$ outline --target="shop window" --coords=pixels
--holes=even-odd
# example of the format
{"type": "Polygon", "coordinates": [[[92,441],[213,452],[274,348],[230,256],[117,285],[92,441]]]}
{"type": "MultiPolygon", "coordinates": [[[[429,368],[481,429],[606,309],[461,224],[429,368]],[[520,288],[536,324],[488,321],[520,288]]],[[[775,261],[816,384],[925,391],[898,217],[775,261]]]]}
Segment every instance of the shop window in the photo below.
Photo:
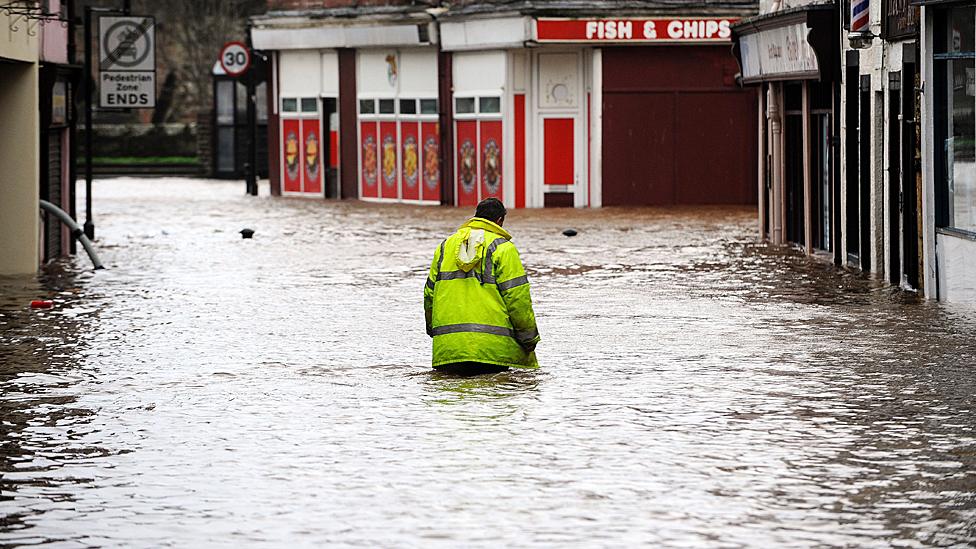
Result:
{"type": "Polygon", "coordinates": [[[217,85],[216,116],[218,124],[234,124],[234,86],[235,82],[231,80],[218,80],[217,85]]]}
{"type": "Polygon", "coordinates": [[[301,113],[316,113],[318,109],[317,106],[318,105],[317,98],[301,98],[301,113]]]}
{"type": "Polygon", "coordinates": [[[936,160],[937,194],[936,221],[939,226],[976,234],[976,130],[974,116],[976,109],[976,26],[973,6],[942,9],[937,12],[934,63],[936,87],[936,160]]]}
{"type": "Polygon", "coordinates": [[[298,112],[298,100],[295,98],[282,98],[282,112],[287,113],[294,113],[298,112]]]}
{"type": "Polygon", "coordinates": [[[481,97],[479,100],[479,112],[482,114],[497,114],[501,112],[501,102],[500,97],[481,97]]]}
{"type": "Polygon", "coordinates": [[[417,101],[414,99],[400,99],[400,114],[405,114],[412,115],[417,113],[417,101]]]}
{"type": "Polygon", "coordinates": [[[359,102],[360,114],[366,115],[369,114],[375,114],[376,110],[375,105],[375,100],[371,99],[361,99],[359,102]]]}
{"type": "Polygon", "coordinates": [[[457,114],[475,114],[475,98],[467,97],[469,98],[455,98],[455,109],[457,114]]]}
{"type": "Polygon", "coordinates": [[[421,114],[438,114],[438,108],[436,99],[420,99],[420,110],[421,114]]]}
{"type": "Polygon", "coordinates": [[[379,114],[395,114],[395,100],[391,99],[380,99],[379,102],[379,114]]]}

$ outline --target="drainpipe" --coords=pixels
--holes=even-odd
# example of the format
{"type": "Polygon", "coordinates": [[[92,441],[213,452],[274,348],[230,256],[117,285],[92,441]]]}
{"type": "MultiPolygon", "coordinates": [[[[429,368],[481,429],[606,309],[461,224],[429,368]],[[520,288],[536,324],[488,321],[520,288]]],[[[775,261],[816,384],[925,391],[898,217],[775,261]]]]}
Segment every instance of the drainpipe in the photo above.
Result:
{"type": "Polygon", "coordinates": [[[74,219],[60,208],[45,200],[39,200],[40,208],[53,215],[70,228],[72,237],[77,238],[82,244],[89,256],[96,270],[105,269],[94,249],[91,241],[82,227],[78,225],[74,219]]]}
{"type": "Polygon", "coordinates": [[[771,137],[771,150],[772,154],[771,167],[772,184],[771,209],[772,216],[771,237],[772,243],[778,245],[784,243],[783,226],[783,160],[782,119],[780,109],[780,82],[770,82],[767,103],[767,114],[771,137]]]}
{"type": "MultiPolygon", "coordinates": [[[[767,116],[769,124],[770,140],[772,191],[770,199],[772,203],[770,209],[772,220],[770,231],[772,244],[779,245],[784,243],[783,160],[783,135],[782,116],[780,107],[781,91],[781,82],[770,82],[767,100],[767,116]]],[[[772,13],[783,9],[783,0],[773,0],[768,13],[772,13]]]]}

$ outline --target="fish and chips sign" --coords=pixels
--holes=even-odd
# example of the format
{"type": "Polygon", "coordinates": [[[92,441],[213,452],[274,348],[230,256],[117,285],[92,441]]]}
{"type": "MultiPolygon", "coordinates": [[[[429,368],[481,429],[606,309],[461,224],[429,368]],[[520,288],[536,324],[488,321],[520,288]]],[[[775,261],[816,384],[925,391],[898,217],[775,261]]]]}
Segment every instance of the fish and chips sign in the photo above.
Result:
{"type": "Polygon", "coordinates": [[[540,18],[536,20],[535,33],[537,42],[606,43],[714,43],[731,42],[731,26],[739,20],[735,18],[707,18],[677,17],[673,18],[628,19],[572,19],[540,18]]]}
{"type": "Polygon", "coordinates": [[[103,108],[119,108],[126,109],[155,107],[156,93],[155,48],[155,18],[144,16],[101,16],[98,21],[99,33],[99,106],[103,108]]]}

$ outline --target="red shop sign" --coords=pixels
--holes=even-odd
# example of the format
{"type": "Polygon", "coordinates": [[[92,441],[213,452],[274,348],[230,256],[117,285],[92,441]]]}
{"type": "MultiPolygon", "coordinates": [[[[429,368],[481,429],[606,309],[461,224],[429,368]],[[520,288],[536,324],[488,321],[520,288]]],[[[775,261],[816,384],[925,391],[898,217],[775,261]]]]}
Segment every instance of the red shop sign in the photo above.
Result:
{"type": "Polygon", "coordinates": [[[536,38],[538,42],[610,42],[619,43],[642,42],[682,43],[695,42],[729,42],[731,37],[730,26],[737,22],[739,18],[682,18],[572,20],[562,19],[536,19],[536,38]]]}

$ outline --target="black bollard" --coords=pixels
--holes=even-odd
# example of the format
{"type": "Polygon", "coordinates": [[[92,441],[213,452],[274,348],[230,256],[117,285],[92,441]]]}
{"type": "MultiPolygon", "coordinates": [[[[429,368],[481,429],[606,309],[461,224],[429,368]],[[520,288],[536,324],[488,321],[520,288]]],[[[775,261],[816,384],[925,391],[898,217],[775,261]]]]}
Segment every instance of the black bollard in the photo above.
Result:
{"type": "Polygon", "coordinates": [[[241,234],[243,239],[251,239],[253,236],[255,231],[251,229],[247,228],[244,229],[240,231],[240,235],[241,234]]]}

